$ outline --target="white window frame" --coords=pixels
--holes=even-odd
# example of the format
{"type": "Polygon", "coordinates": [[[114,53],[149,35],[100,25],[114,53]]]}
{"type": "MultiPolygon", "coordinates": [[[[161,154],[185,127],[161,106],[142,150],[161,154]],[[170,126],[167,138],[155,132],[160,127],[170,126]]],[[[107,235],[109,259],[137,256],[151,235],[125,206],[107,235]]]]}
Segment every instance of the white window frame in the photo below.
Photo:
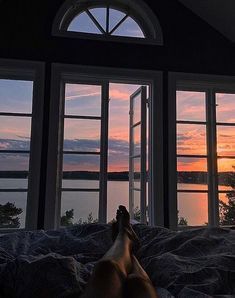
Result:
{"type": "MultiPolygon", "coordinates": [[[[116,0],[111,3],[107,1],[103,0],[67,0],[60,8],[54,20],[52,28],[52,35],[58,37],[79,38],[108,41],[121,42],[133,43],[148,44],[163,45],[163,35],[161,27],[159,22],[157,18],[150,8],[141,0],[116,0]],[[141,16],[142,21],[144,20],[146,26],[150,34],[144,38],[133,37],[117,36],[108,36],[97,34],[87,33],[73,32],[67,31],[66,25],[65,25],[67,18],[71,13],[71,11],[78,9],[79,12],[79,4],[85,4],[97,6],[108,5],[113,6],[118,9],[119,7],[122,11],[124,5],[126,7],[131,11],[133,16],[136,14],[141,16]]],[[[136,19],[133,17],[134,21],[136,19]]]]}
{"type": "MultiPolygon", "coordinates": [[[[60,133],[62,133],[60,127],[60,119],[61,105],[63,94],[60,94],[61,88],[57,87],[63,85],[63,80],[67,79],[77,81],[93,79],[100,81],[123,82],[131,84],[148,84],[151,86],[150,91],[150,96],[152,99],[149,104],[149,171],[150,175],[149,192],[149,209],[150,225],[155,225],[164,226],[164,213],[163,190],[163,154],[162,141],[163,137],[162,93],[162,73],[157,71],[149,71],[111,68],[58,64],[54,63],[52,67],[51,92],[50,119],[48,157],[50,164],[47,170],[47,180],[46,199],[44,229],[54,229],[60,227],[61,205],[60,198],[57,191],[60,179],[57,171],[61,154],[58,154],[60,133]]],[[[99,221],[104,222],[107,215],[103,211],[100,215],[99,221]]],[[[104,208],[106,211],[107,205],[104,208]]]]}
{"type": "Polygon", "coordinates": [[[32,230],[37,229],[38,219],[39,198],[40,182],[41,157],[42,139],[43,104],[44,100],[44,63],[40,62],[29,61],[8,59],[0,59],[0,79],[19,80],[28,80],[33,81],[33,92],[32,113],[30,154],[29,167],[28,189],[27,196],[27,202],[25,224],[25,229],[1,229],[0,232],[9,232],[23,230],[32,230]]]}
{"type": "MultiPolygon", "coordinates": [[[[216,111],[212,107],[216,105],[212,103],[215,101],[215,94],[220,92],[229,93],[227,92],[235,93],[235,77],[231,76],[225,76],[181,73],[171,72],[169,74],[168,87],[168,104],[169,108],[168,113],[168,135],[169,141],[168,162],[169,166],[168,171],[169,175],[168,179],[169,189],[169,227],[174,230],[178,230],[177,201],[177,162],[176,155],[177,157],[176,129],[176,90],[183,90],[206,92],[206,99],[207,113],[210,113],[210,119],[214,119],[213,124],[207,123],[207,152],[211,152],[208,156],[208,173],[208,226],[219,226],[219,218],[218,185],[217,176],[213,175],[213,173],[217,173],[217,157],[216,148],[215,115],[216,111]]],[[[190,228],[186,226],[184,229],[190,228]]],[[[197,228],[194,225],[193,228],[197,228]]]]}

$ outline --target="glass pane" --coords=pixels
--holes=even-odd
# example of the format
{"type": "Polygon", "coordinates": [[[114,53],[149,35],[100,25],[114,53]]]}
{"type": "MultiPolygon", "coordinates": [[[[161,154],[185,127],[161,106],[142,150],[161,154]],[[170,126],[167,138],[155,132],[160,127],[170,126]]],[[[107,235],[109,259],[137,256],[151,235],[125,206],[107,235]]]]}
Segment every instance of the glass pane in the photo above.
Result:
{"type": "Polygon", "coordinates": [[[61,220],[61,225],[63,226],[80,223],[90,223],[94,222],[98,220],[99,195],[99,193],[90,192],[62,192],[61,199],[61,216],[63,217],[61,220]],[[71,212],[68,212],[66,217],[66,210],[71,212]]]}
{"type": "Polygon", "coordinates": [[[107,216],[108,222],[116,218],[116,212],[119,205],[124,205],[128,210],[129,208],[129,183],[128,179],[124,181],[108,181],[107,194],[107,212],[108,212],[107,216]]]}
{"type": "Polygon", "coordinates": [[[84,155],[68,154],[64,154],[63,157],[63,171],[67,171],[66,175],[71,179],[80,179],[83,178],[84,180],[87,176],[87,174],[90,178],[91,176],[95,179],[96,179],[98,174],[93,172],[99,172],[100,168],[100,157],[95,155],[84,155]],[[89,173],[79,173],[79,171],[85,171],[89,173]]]}
{"type": "Polygon", "coordinates": [[[235,123],[235,94],[222,94],[217,93],[216,96],[216,114],[217,122],[234,123],[235,123]]]}
{"type": "Polygon", "coordinates": [[[218,159],[217,163],[218,167],[218,176],[219,186],[219,190],[232,190],[235,186],[235,159],[231,159],[221,158],[223,159],[218,159]]]}
{"type": "Polygon", "coordinates": [[[107,8],[105,7],[100,7],[102,8],[97,8],[89,9],[89,10],[101,26],[106,32],[106,22],[107,8]]]}
{"type": "Polygon", "coordinates": [[[93,120],[69,119],[65,119],[64,122],[64,139],[65,139],[64,143],[68,140],[77,141],[78,139],[83,148],[84,147],[88,145],[88,148],[91,148],[88,144],[88,140],[91,140],[96,142],[91,142],[91,146],[94,146],[94,144],[100,144],[100,120],[93,120]],[[82,143],[84,141],[83,145],[82,143]]]}
{"type": "Polygon", "coordinates": [[[29,151],[30,149],[30,140],[24,140],[16,139],[18,140],[6,139],[0,139],[0,150],[23,150],[29,151]]]}
{"type": "Polygon", "coordinates": [[[133,124],[135,124],[141,121],[141,93],[138,94],[138,95],[134,97],[133,102],[133,124]]]}
{"type": "Polygon", "coordinates": [[[109,11],[109,31],[110,31],[124,18],[126,14],[118,10],[110,8],[109,11]]]}
{"type": "Polygon", "coordinates": [[[23,113],[32,113],[32,106],[33,86],[33,82],[31,81],[12,80],[8,80],[0,79],[0,112],[23,113]]]}
{"type": "Polygon", "coordinates": [[[219,209],[220,225],[235,225],[235,217],[234,206],[235,196],[235,192],[230,192],[232,193],[225,193],[219,194],[219,209]]]}
{"type": "Polygon", "coordinates": [[[177,91],[176,94],[176,104],[177,120],[199,121],[206,121],[206,109],[205,107],[206,103],[205,99],[207,95],[203,92],[187,91],[177,91]]]}
{"type": "Polygon", "coordinates": [[[1,116],[0,119],[0,140],[2,141],[6,140],[6,143],[9,139],[12,145],[14,140],[18,140],[21,142],[17,144],[15,141],[15,146],[19,146],[20,143],[21,145],[23,140],[25,142],[23,146],[24,148],[30,144],[29,139],[30,139],[31,131],[31,118],[23,117],[11,117],[1,116]]]}
{"type": "Polygon", "coordinates": [[[130,105],[130,96],[141,86],[135,85],[125,84],[121,84],[112,83],[110,86],[110,91],[109,114],[109,125],[108,162],[108,172],[121,171],[129,171],[129,133],[130,117],[129,113],[130,105]]]}
{"type": "Polygon", "coordinates": [[[25,226],[26,205],[27,203],[27,194],[26,192],[12,193],[8,193],[0,192],[0,205],[1,213],[0,224],[0,228],[24,228],[25,226]]]}
{"type": "Polygon", "coordinates": [[[235,156],[235,127],[229,126],[218,126],[217,124],[217,154],[220,156],[235,156]]]}
{"type": "Polygon", "coordinates": [[[73,19],[69,25],[67,30],[70,31],[78,32],[87,33],[101,34],[101,32],[97,27],[95,24],[87,14],[86,12],[83,12],[77,16],[73,19]]]}
{"type": "Polygon", "coordinates": [[[140,200],[140,196],[141,192],[139,191],[134,191],[134,219],[140,222],[140,205],[141,207],[140,200]]]}
{"type": "Polygon", "coordinates": [[[128,17],[112,34],[112,35],[117,36],[136,37],[139,38],[145,38],[145,37],[141,29],[137,23],[130,17],[128,17]]]}
{"type": "Polygon", "coordinates": [[[66,84],[65,87],[65,115],[91,116],[101,116],[101,86],[94,85],[72,84],[66,84]]]}
{"type": "Polygon", "coordinates": [[[177,171],[178,181],[177,188],[180,189],[203,190],[207,190],[208,189],[207,180],[207,159],[205,158],[177,158],[177,171]]]}
{"type": "Polygon", "coordinates": [[[96,152],[100,152],[100,141],[98,140],[89,140],[81,139],[83,140],[78,140],[74,139],[76,140],[64,140],[64,150],[67,151],[75,151],[96,152]]]}
{"type": "Polygon", "coordinates": [[[3,178],[6,173],[1,173],[6,171],[10,171],[13,173],[9,173],[6,175],[12,175],[12,179],[14,176],[14,178],[19,177],[17,176],[21,174],[24,175],[27,173],[22,173],[22,170],[23,171],[28,172],[29,168],[29,154],[18,154],[0,153],[0,172],[3,178]],[[21,173],[17,173],[17,171],[21,172],[21,173]]]}
{"type": "Polygon", "coordinates": [[[95,175],[93,174],[95,173],[77,173],[77,175],[73,172],[64,172],[63,175],[64,179],[62,181],[62,188],[75,188],[94,189],[99,189],[99,174],[95,175]],[[97,180],[92,180],[95,179],[97,180]]]}
{"type": "Polygon", "coordinates": [[[0,171],[0,189],[27,189],[28,185],[28,179],[21,179],[17,177],[20,177],[27,178],[27,174],[25,173],[14,173],[16,172],[9,173],[5,173],[0,171]],[[6,178],[1,178],[4,177],[6,178]],[[17,178],[19,179],[16,179],[17,178]]]}
{"type": "Polygon", "coordinates": [[[208,222],[208,198],[207,193],[178,193],[178,222],[179,226],[197,226],[206,225],[208,222]]]}
{"type": "Polygon", "coordinates": [[[134,188],[136,188],[140,189],[141,184],[140,183],[141,178],[140,175],[140,169],[141,165],[140,162],[140,158],[134,158],[133,163],[134,161],[134,188]]]}
{"type": "Polygon", "coordinates": [[[141,131],[141,126],[139,125],[133,128],[133,133],[134,149],[134,155],[140,155],[141,153],[141,145],[140,141],[141,131]]]}
{"type": "Polygon", "coordinates": [[[177,154],[186,155],[206,155],[207,150],[206,145],[206,125],[201,125],[181,124],[177,124],[177,154]]]}

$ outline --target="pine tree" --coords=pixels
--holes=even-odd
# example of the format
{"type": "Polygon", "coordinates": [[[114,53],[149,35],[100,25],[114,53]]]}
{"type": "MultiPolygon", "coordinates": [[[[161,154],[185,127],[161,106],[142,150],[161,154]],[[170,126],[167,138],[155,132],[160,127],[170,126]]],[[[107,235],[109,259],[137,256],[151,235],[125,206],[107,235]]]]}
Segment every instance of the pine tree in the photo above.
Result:
{"type": "Polygon", "coordinates": [[[15,203],[11,203],[9,202],[3,205],[0,204],[0,228],[19,228],[20,226],[20,220],[18,216],[20,214],[23,212],[22,208],[17,208],[15,205],[15,203]]]}
{"type": "Polygon", "coordinates": [[[67,210],[63,216],[61,218],[61,226],[69,226],[73,225],[74,211],[74,209],[69,209],[71,210],[67,210]]]}
{"type": "MultiPolygon", "coordinates": [[[[220,200],[219,203],[220,223],[222,225],[235,225],[235,173],[230,173],[227,178],[227,182],[228,184],[232,189],[232,191],[226,194],[227,200],[228,198],[228,203],[226,203],[220,200]]],[[[233,166],[233,169],[235,169],[235,166],[233,166]]]]}

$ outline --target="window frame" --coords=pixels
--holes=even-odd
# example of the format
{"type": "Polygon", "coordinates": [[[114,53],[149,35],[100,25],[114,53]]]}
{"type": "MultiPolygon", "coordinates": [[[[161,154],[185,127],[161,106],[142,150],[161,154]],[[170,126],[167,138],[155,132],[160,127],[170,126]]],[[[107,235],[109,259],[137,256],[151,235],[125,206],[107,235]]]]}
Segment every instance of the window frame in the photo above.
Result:
{"type": "Polygon", "coordinates": [[[67,0],[60,8],[57,13],[53,23],[52,30],[52,35],[58,37],[76,38],[85,39],[89,39],[103,41],[117,42],[146,44],[163,45],[163,35],[161,27],[159,22],[156,16],[148,6],[141,0],[114,0],[110,6],[112,8],[124,11],[139,25],[145,36],[145,38],[132,37],[118,36],[109,36],[102,34],[85,33],[68,31],[67,30],[68,23],[81,11],[84,11],[85,8],[94,7],[104,7],[110,4],[104,0],[89,0],[91,1],[83,0],[67,0]]]}
{"type": "MultiPolygon", "coordinates": [[[[51,95],[49,139],[48,152],[48,160],[50,160],[50,166],[47,170],[47,179],[46,200],[44,229],[50,229],[59,228],[60,224],[60,199],[58,195],[59,176],[57,171],[60,158],[59,154],[54,154],[58,152],[59,137],[62,132],[59,122],[63,95],[58,87],[62,85],[63,80],[85,81],[94,80],[101,82],[121,82],[139,84],[147,84],[151,85],[150,92],[152,99],[149,104],[149,171],[150,175],[149,196],[149,210],[150,224],[164,226],[164,213],[163,190],[163,157],[162,139],[163,134],[162,121],[162,73],[157,71],[150,71],[110,68],[60,64],[54,63],[52,66],[51,95]],[[58,131],[58,134],[54,133],[58,131]]],[[[105,222],[105,215],[101,212],[99,220],[105,222]]],[[[106,203],[103,210],[108,207],[106,203]]]]}
{"type": "Polygon", "coordinates": [[[0,79],[19,80],[24,80],[33,81],[32,115],[31,118],[31,140],[29,152],[30,152],[28,185],[27,198],[25,221],[25,228],[13,229],[1,229],[0,232],[4,233],[22,230],[37,230],[39,201],[41,159],[42,139],[42,131],[44,92],[44,63],[40,62],[8,59],[0,59],[0,79]]]}
{"type": "MultiPolygon", "coordinates": [[[[169,143],[168,154],[169,168],[168,166],[169,200],[169,227],[174,230],[181,229],[186,229],[190,227],[178,227],[177,206],[177,160],[176,125],[177,121],[176,116],[176,90],[185,91],[197,91],[206,93],[206,114],[207,146],[208,183],[208,226],[219,226],[219,206],[218,195],[217,160],[216,120],[215,97],[216,93],[222,92],[223,93],[235,93],[235,77],[229,76],[207,75],[199,74],[170,72],[168,79],[169,108],[168,111],[168,137],[169,143]],[[208,152],[212,152],[209,155],[208,152]]],[[[189,228],[196,228],[199,226],[192,226],[189,228]]]]}

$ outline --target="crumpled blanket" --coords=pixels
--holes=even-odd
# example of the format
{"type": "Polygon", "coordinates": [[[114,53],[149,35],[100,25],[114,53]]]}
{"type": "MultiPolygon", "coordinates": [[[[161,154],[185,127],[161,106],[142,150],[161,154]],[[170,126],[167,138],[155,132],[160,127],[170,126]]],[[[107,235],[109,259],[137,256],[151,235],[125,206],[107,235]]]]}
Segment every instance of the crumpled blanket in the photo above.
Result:
{"type": "MultiPolygon", "coordinates": [[[[54,297],[79,297],[83,291],[95,264],[104,254],[112,244],[111,235],[111,226],[107,224],[89,224],[75,226],[54,231],[20,231],[0,236],[0,297],[4,298],[19,297],[25,298],[54,297]]],[[[177,232],[159,227],[151,227],[139,224],[133,226],[141,241],[141,246],[136,255],[142,265],[149,275],[160,297],[164,298],[177,297],[183,298],[196,297],[235,297],[235,231],[229,229],[215,228],[206,228],[177,232]]]]}

